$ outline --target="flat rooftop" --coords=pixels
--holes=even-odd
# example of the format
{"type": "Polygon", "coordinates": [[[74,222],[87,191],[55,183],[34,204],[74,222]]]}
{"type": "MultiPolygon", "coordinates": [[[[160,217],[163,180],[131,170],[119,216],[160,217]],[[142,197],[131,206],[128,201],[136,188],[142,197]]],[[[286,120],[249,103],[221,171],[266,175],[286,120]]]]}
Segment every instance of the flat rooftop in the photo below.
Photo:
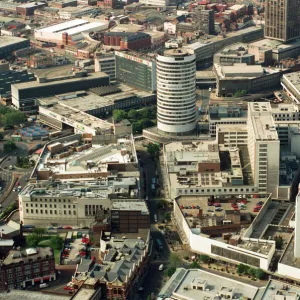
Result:
{"type": "Polygon", "coordinates": [[[87,112],[104,107],[111,106],[120,101],[133,98],[140,97],[144,97],[154,95],[148,92],[138,90],[128,86],[124,84],[116,84],[116,89],[118,89],[117,93],[112,93],[108,95],[98,95],[96,90],[102,90],[104,91],[106,87],[102,87],[91,89],[87,91],[79,91],[62,94],[41,98],[39,100],[42,105],[51,105],[59,102],[65,105],[78,110],[87,112]]]}
{"type": "Polygon", "coordinates": [[[145,201],[133,200],[115,200],[112,202],[112,206],[111,209],[122,210],[127,211],[125,210],[130,210],[130,211],[134,210],[137,211],[141,211],[141,213],[145,215],[149,215],[149,211],[145,201]]]}
{"type": "Polygon", "coordinates": [[[253,128],[256,140],[270,140],[279,141],[278,134],[275,125],[274,119],[272,115],[272,110],[269,102],[248,102],[248,118],[250,118],[253,128]]]}
{"type": "Polygon", "coordinates": [[[8,36],[0,36],[0,48],[19,43],[20,42],[28,40],[28,39],[18,37],[8,36]]]}
{"type": "Polygon", "coordinates": [[[267,285],[265,289],[263,294],[259,300],[264,300],[285,299],[298,299],[300,294],[300,287],[293,285],[287,284],[286,282],[282,282],[275,280],[270,280],[267,285]]]}
{"type": "MultiPolygon", "coordinates": [[[[281,258],[279,262],[279,263],[296,268],[300,268],[300,258],[296,258],[294,255],[294,236],[292,236],[281,258]]],[[[291,276],[292,278],[292,273],[291,276]]]]}
{"type": "Polygon", "coordinates": [[[0,299],[18,300],[22,299],[23,300],[67,300],[71,299],[69,295],[66,295],[46,294],[39,291],[33,291],[19,290],[11,289],[9,293],[0,293],[0,299]]]}
{"type": "Polygon", "coordinates": [[[280,41],[268,39],[263,39],[250,43],[249,44],[250,48],[252,46],[258,47],[264,49],[272,49],[273,52],[283,52],[290,49],[300,47],[300,39],[297,39],[286,44],[280,41]]]}
{"type": "Polygon", "coordinates": [[[182,299],[197,300],[214,299],[221,294],[225,295],[227,293],[231,294],[231,299],[241,299],[244,297],[247,299],[254,299],[261,294],[263,290],[249,284],[247,284],[211,273],[202,270],[196,269],[187,270],[179,267],[161,290],[157,299],[162,299],[163,297],[174,297],[182,299]],[[192,288],[199,286],[199,289],[192,288]]]}
{"type": "MultiPolygon", "coordinates": [[[[259,212],[252,212],[258,201],[266,202],[268,198],[261,195],[257,198],[253,198],[253,194],[246,194],[244,198],[248,201],[242,208],[239,203],[241,199],[236,195],[227,195],[226,198],[222,197],[215,199],[216,202],[220,202],[220,210],[212,205],[209,205],[209,196],[181,196],[176,199],[177,203],[190,228],[198,228],[216,226],[222,226],[224,220],[232,220],[231,216],[235,215],[237,218],[230,223],[235,224],[241,224],[241,220],[246,224],[251,224],[252,216],[256,216],[259,212]],[[235,200],[234,202],[238,205],[238,209],[234,209],[229,201],[235,200]],[[202,211],[202,217],[199,216],[200,208],[202,211]]],[[[247,248],[256,247],[257,243],[247,245],[241,242],[241,248],[247,248]]]]}
{"type": "Polygon", "coordinates": [[[30,259],[36,260],[39,257],[44,258],[47,256],[51,257],[53,256],[53,252],[52,248],[48,247],[43,247],[45,248],[27,248],[29,249],[18,251],[20,250],[11,250],[3,261],[3,265],[8,265],[14,263],[18,263],[22,261],[26,262],[30,259]]]}
{"type": "MultiPolygon", "coordinates": [[[[63,105],[63,104],[59,103],[55,104],[51,107],[44,107],[43,109],[46,111],[52,112],[60,116],[62,116],[70,120],[83,125],[94,129],[97,130],[97,129],[102,130],[112,131],[112,124],[106,121],[93,116],[89,114],[85,113],[80,110],[63,105]]],[[[43,113],[41,109],[39,113],[43,113]]]]}
{"type": "Polygon", "coordinates": [[[300,92],[300,72],[294,72],[292,73],[284,74],[283,77],[283,79],[287,81],[296,89],[299,94],[300,92]]]}
{"type": "Polygon", "coordinates": [[[78,26],[89,23],[88,22],[88,21],[80,19],[77,19],[65,22],[64,22],[50,26],[45,27],[40,29],[35,30],[35,32],[50,32],[55,33],[65,31],[65,30],[73,28],[77,26],[78,26]]]}
{"type": "Polygon", "coordinates": [[[30,3],[21,4],[16,7],[26,8],[30,8],[35,7],[41,5],[45,5],[45,3],[41,2],[28,2],[30,3]]]}
{"type": "Polygon", "coordinates": [[[76,293],[74,297],[72,297],[72,300],[76,300],[91,299],[91,298],[97,290],[92,289],[88,288],[81,287],[77,293],[76,293]]]}
{"type": "MultiPolygon", "coordinates": [[[[200,39],[196,42],[191,44],[185,45],[184,44],[184,48],[188,48],[191,49],[196,50],[202,47],[204,47],[208,44],[215,43],[213,42],[218,42],[224,40],[224,38],[219,36],[205,36],[205,40],[204,38],[200,39]]],[[[237,30],[239,31],[230,32],[226,33],[226,35],[225,39],[237,36],[242,35],[253,32],[257,31],[261,31],[263,29],[252,26],[245,29],[237,30]]]]}
{"type": "Polygon", "coordinates": [[[186,49],[184,48],[179,48],[177,49],[168,49],[164,51],[163,55],[167,57],[182,57],[191,55],[193,54],[186,49]]]}

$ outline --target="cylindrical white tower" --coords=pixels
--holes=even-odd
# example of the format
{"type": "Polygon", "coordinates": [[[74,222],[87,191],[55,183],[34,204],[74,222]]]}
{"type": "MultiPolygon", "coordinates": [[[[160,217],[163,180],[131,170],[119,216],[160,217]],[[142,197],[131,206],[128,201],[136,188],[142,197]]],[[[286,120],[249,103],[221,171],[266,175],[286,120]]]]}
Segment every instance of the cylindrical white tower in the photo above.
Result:
{"type": "Polygon", "coordinates": [[[196,126],[196,68],[195,55],[190,53],[184,49],[171,49],[165,51],[163,55],[157,54],[157,126],[159,130],[171,134],[184,134],[193,131],[196,126]]]}

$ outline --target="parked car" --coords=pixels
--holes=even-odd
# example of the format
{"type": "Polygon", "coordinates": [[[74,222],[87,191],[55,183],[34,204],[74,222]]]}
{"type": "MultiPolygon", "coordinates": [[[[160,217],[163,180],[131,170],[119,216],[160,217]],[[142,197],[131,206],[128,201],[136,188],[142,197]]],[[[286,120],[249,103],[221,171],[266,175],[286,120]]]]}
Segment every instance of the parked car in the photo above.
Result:
{"type": "Polygon", "coordinates": [[[164,265],[162,263],[159,267],[159,271],[162,271],[164,269],[164,265]]]}

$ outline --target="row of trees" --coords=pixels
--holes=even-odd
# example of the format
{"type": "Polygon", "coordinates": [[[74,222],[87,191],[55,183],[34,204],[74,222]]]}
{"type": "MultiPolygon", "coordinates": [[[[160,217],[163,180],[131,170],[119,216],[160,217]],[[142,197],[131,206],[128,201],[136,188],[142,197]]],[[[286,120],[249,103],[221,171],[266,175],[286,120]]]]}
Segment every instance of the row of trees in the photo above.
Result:
{"type": "Polygon", "coordinates": [[[132,109],[128,112],[127,112],[123,110],[114,110],[113,113],[113,118],[115,122],[119,122],[125,119],[128,119],[131,123],[133,127],[133,132],[136,133],[142,133],[143,128],[147,128],[155,125],[156,123],[156,108],[154,107],[148,107],[138,110],[132,109]]]}
{"type": "Polygon", "coordinates": [[[263,270],[259,268],[253,268],[247,265],[241,264],[239,264],[237,268],[237,273],[241,275],[242,274],[250,276],[253,278],[262,279],[264,278],[265,274],[263,270]]]}
{"type": "Polygon", "coordinates": [[[19,125],[25,122],[26,120],[26,116],[21,112],[5,106],[1,105],[0,106],[0,125],[5,127],[8,126],[12,126],[19,125]]]}

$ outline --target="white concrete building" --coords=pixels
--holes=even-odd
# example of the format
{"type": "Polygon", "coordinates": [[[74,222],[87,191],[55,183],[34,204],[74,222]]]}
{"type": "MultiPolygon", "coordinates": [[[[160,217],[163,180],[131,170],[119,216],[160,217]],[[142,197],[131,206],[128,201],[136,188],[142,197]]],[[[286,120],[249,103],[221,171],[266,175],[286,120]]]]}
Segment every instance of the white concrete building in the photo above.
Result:
{"type": "Polygon", "coordinates": [[[258,187],[259,192],[265,192],[272,193],[272,198],[277,198],[279,182],[279,173],[280,151],[280,143],[276,129],[275,123],[272,114],[270,103],[260,102],[255,102],[253,103],[248,103],[248,120],[247,124],[248,134],[248,149],[253,177],[254,185],[258,187]]]}
{"type": "Polygon", "coordinates": [[[79,18],[83,16],[91,14],[97,11],[97,8],[89,6],[79,6],[77,7],[65,7],[61,9],[58,13],[60,19],[70,20],[71,19],[79,18]]]}
{"type": "Polygon", "coordinates": [[[34,32],[34,36],[36,40],[41,41],[57,43],[65,43],[80,40],[84,38],[84,34],[87,34],[94,31],[100,31],[108,28],[108,23],[99,22],[95,22],[89,23],[88,21],[80,19],[76,19],[69,21],[35,30],[34,32]]]}
{"type": "Polygon", "coordinates": [[[157,55],[157,126],[160,131],[171,134],[184,134],[193,131],[196,126],[196,72],[195,55],[184,49],[169,49],[164,52],[164,55],[157,55]]]}
{"type": "Polygon", "coordinates": [[[94,221],[97,211],[111,208],[111,199],[135,199],[139,198],[140,182],[140,175],[137,165],[136,152],[132,137],[116,139],[116,142],[108,145],[103,142],[94,144],[86,143],[91,140],[88,133],[66,137],[49,143],[45,146],[31,175],[30,182],[19,194],[19,201],[20,217],[24,225],[49,224],[88,226],[94,221]],[[55,181],[57,186],[53,187],[50,183],[55,181]],[[76,151],[70,150],[76,148],[76,151]]]}
{"type": "Polygon", "coordinates": [[[298,104],[300,103],[300,72],[292,72],[294,73],[283,74],[281,81],[281,86],[282,84],[283,89],[294,102],[298,104]]]}
{"type": "Polygon", "coordinates": [[[153,0],[142,0],[138,2],[141,3],[145,5],[149,6],[164,7],[169,5],[170,1],[168,0],[157,0],[159,1],[153,0]]]}

